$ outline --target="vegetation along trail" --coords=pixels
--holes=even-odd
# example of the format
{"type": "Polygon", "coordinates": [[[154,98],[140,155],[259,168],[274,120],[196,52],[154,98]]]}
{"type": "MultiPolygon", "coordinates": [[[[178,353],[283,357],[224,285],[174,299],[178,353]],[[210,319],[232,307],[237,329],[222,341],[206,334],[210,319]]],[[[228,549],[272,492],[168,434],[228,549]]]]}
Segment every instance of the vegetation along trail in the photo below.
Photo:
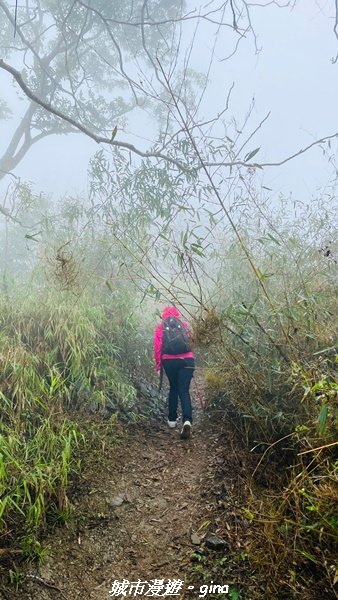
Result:
{"type": "Polygon", "coordinates": [[[10,598],[22,599],[89,598],[95,600],[102,600],[111,596],[113,581],[150,582],[154,579],[164,579],[164,585],[171,585],[172,597],[184,597],[188,586],[187,578],[191,564],[191,556],[201,539],[196,532],[203,509],[203,487],[208,469],[210,448],[216,444],[216,437],[212,435],[208,421],[203,420],[200,408],[196,406],[194,432],[191,440],[180,440],[180,428],[170,429],[164,424],[155,422],[137,428],[115,448],[113,443],[105,446],[101,456],[97,455],[89,469],[85,470],[81,483],[74,493],[74,501],[78,518],[66,527],[58,529],[46,542],[51,546],[44,564],[39,567],[30,566],[25,574],[20,591],[16,595],[12,590],[10,598]]]}
{"type": "Polygon", "coordinates": [[[337,122],[338,0],[0,0],[0,600],[97,600],[162,597],[189,600],[338,600],[338,234],[338,127],[337,122]],[[194,405],[192,439],[181,439],[175,423],[177,390],[182,403],[183,434],[189,436],[191,421],[189,387],[195,358],[197,367],[191,387],[194,405]],[[163,396],[158,390],[161,365],[165,374],[163,396]]]}

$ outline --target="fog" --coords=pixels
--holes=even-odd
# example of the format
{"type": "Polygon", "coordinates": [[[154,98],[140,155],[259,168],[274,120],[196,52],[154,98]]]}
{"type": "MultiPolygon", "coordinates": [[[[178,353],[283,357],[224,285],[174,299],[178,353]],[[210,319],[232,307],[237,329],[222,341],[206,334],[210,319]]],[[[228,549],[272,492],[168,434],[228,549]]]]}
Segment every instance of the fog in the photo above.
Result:
{"type": "MultiPolygon", "coordinates": [[[[207,88],[199,114],[200,120],[212,118],[224,107],[225,99],[230,86],[234,83],[226,119],[235,119],[240,127],[254,96],[255,104],[246,131],[253,131],[269,111],[271,115],[252,139],[252,148],[261,147],[256,159],[260,162],[278,162],[320,138],[337,132],[336,100],[338,93],[337,63],[333,64],[331,59],[337,54],[338,42],[333,32],[334,16],[334,3],[301,0],[292,7],[282,9],[275,6],[252,7],[252,24],[255,30],[257,51],[255,45],[253,35],[248,33],[232,57],[224,60],[233,43],[227,30],[218,36],[207,88]]],[[[44,191],[57,197],[64,194],[88,194],[88,162],[98,148],[97,144],[81,133],[47,137],[37,143],[17,166],[13,174],[32,183],[36,191],[44,191]]],[[[281,167],[267,167],[260,175],[263,184],[273,190],[273,194],[291,194],[302,200],[309,199],[318,189],[326,186],[335,173],[335,166],[327,160],[337,151],[334,142],[326,157],[319,146],[281,167]]],[[[4,151],[27,104],[23,95],[9,73],[0,70],[1,98],[7,101],[13,116],[7,121],[1,121],[0,154],[4,151]]],[[[215,34],[215,25],[201,22],[197,31],[189,65],[198,72],[205,73],[208,67],[215,34]]],[[[138,110],[135,117],[131,112],[125,125],[118,122],[118,139],[133,143],[141,148],[147,148],[151,121],[144,112],[138,110]]],[[[182,53],[194,31],[195,22],[187,22],[184,29],[182,53]]],[[[196,8],[196,3],[189,0],[186,13],[196,8]]]]}
{"type": "Polygon", "coordinates": [[[130,582],[130,595],[146,597],[143,584],[150,582],[149,595],[191,598],[229,588],[229,599],[331,600],[337,580],[337,267],[338,0],[126,0],[18,0],[16,23],[14,1],[0,0],[0,407],[0,515],[1,519],[0,596],[17,600],[64,598],[123,596],[130,582]],[[180,398],[183,430],[178,427],[180,398]]]}

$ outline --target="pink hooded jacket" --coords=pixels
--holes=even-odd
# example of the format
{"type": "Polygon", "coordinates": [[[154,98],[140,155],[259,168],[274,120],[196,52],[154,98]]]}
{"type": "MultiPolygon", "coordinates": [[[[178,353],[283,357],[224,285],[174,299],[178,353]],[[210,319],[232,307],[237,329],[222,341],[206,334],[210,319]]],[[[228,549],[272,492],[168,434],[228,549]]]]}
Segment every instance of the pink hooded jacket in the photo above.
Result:
{"type": "MultiPolygon", "coordinates": [[[[165,354],[161,355],[162,345],[162,339],[163,327],[162,323],[157,325],[154,334],[154,354],[156,366],[156,370],[160,371],[162,359],[171,359],[194,358],[194,354],[191,351],[183,354],[169,355],[165,354]]],[[[179,313],[178,309],[172,306],[168,306],[163,310],[161,315],[163,320],[171,316],[181,318],[180,311],[179,313]]],[[[183,325],[188,329],[190,325],[186,322],[183,322],[183,325]]]]}

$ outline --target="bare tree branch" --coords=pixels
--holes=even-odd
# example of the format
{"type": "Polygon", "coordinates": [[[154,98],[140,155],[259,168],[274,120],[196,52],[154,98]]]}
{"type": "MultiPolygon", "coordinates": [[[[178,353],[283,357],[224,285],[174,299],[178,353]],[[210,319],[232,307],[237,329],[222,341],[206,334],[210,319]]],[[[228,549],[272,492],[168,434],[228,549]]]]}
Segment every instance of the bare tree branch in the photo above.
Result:
{"type": "MultiPolygon", "coordinates": [[[[338,41],[338,0],[335,0],[335,21],[333,29],[335,35],[338,41]]],[[[338,52],[336,56],[333,60],[332,58],[332,63],[335,64],[338,62],[338,52]]]]}
{"type": "Polygon", "coordinates": [[[174,165],[181,170],[186,171],[190,169],[200,169],[204,166],[215,167],[223,166],[227,167],[242,166],[246,168],[252,168],[275,167],[280,166],[303,154],[312,148],[327,141],[338,137],[338,132],[321,138],[315,141],[280,161],[261,163],[255,162],[255,163],[238,160],[230,161],[204,162],[203,164],[199,162],[192,166],[188,166],[170,156],[155,151],[151,152],[144,152],[137,148],[132,144],[97,135],[91,131],[86,127],[39,98],[31,91],[23,80],[21,74],[13,67],[0,59],[0,68],[4,69],[12,75],[26,95],[34,102],[41,106],[46,110],[70,124],[75,130],[79,130],[86,135],[98,143],[103,143],[115,147],[119,147],[130,151],[144,158],[155,158],[162,159],[174,165]]]}
{"type": "Polygon", "coordinates": [[[17,22],[17,18],[18,4],[18,0],[16,0],[15,4],[15,8],[14,23],[14,37],[16,36],[17,22]]]}
{"type": "Polygon", "coordinates": [[[76,129],[80,131],[98,143],[102,143],[123,148],[137,154],[143,158],[154,157],[166,160],[182,170],[186,170],[186,168],[183,164],[167,155],[164,155],[159,152],[144,152],[138,149],[132,144],[124,142],[114,141],[113,136],[111,139],[101,136],[95,134],[82,124],[76,121],[72,118],[53,107],[48,103],[39,98],[31,91],[22,78],[21,74],[13,67],[0,58],[0,68],[1,68],[7,71],[12,75],[28,98],[49,112],[67,122],[76,129]]]}
{"type": "Polygon", "coordinates": [[[4,207],[0,205],[0,213],[1,213],[8,218],[14,222],[15,222],[21,225],[21,222],[7,211],[4,207]]]}
{"type": "MultiPolygon", "coordinates": [[[[106,21],[114,24],[135,27],[137,28],[144,25],[157,26],[169,24],[173,24],[191,20],[198,20],[202,19],[216,25],[219,25],[233,29],[232,25],[215,19],[210,16],[221,11],[227,1],[214,9],[207,12],[194,14],[198,11],[195,9],[179,17],[159,20],[148,19],[148,20],[133,21],[129,20],[129,21],[107,18],[106,21]]],[[[99,12],[98,11],[81,0],[77,0],[77,3],[91,11],[99,12]]]]}

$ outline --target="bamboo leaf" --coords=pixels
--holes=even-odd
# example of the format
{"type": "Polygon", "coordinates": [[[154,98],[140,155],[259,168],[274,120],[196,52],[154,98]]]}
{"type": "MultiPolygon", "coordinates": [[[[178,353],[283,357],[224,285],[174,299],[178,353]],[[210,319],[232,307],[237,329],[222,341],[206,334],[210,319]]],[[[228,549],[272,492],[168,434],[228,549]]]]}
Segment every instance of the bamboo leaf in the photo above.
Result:
{"type": "Polygon", "coordinates": [[[117,128],[118,130],[117,126],[115,126],[112,132],[111,139],[110,141],[112,141],[115,139],[117,132],[117,128]]]}
{"type": "Polygon", "coordinates": [[[273,236],[269,233],[267,235],[270,240],[271,240],[279,246],[280,246],[280,242],[273,236]]]}
{"type": "Polygon", "coordinates": [[[34,237],[38,235],[42,232],[38,232],[38,233],[30,235],[31,234],[25,234],[25,239],[31,240],[36,242],[39,243],[39,240],[38,240],[34,237]]]}
{"type": "Polygon", "coordinates": [[[259,152],[260,148],[259,146],[258,148],[257,148],[250,152],[245,156],[244,162],[248,162],[250,160],[259,152]]]}
{"type": "Polygon", "coordinates": [[[326,405],[323,405],[320,411],[318,418],[318,429],[320,436],[324,433],[326,426],[329,409],[328,405],[324,404],[326,405]]]}

